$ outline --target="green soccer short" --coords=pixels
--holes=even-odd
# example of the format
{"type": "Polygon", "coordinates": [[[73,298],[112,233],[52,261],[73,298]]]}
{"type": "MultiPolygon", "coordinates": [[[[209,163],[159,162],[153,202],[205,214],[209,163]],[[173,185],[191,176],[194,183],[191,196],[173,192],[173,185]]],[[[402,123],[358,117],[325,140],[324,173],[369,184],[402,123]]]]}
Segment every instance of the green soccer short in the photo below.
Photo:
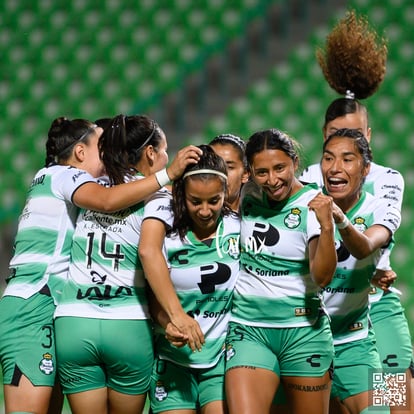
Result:
{"type": "Polygon", "coordinates": [[[64,394],[69,394],[107,387],[124,394],[135,395],[145,394],[148,390],[154,358],[151,323],[149,320],[117,320],[74,317],[58,317],[55,322],[56,336],[56,346],[58,359],[59,377],[64,394]]]}
{"type": "Polygon", "coordinates": [[[194,410],[205,405],[210,402],[225,400],[224,387],[224,353],[220,360],[214,367],[206,368],[189,368],[178,365],[166,360],[156,359],[154,365],[149,396],[151,403],[151,409],[155,413],[172,410],[178,410],[183,409],[194,410]]]}
{"type": "Polygon", "coordinates": [[[397,295],[390,293],[382,297],[380,301],[376,302],[371,305],[370,315],[375,333],[377,347],[380,357],[382,366],[385,371],[390,370],[394,372],[405,372],[408,368],[413,366],[413,360],[412,341],[407,319],[404,313],[404,310],[397,295]]]}
{"type": "Polygon", "coordinates": [[[0,341],[0,362],[2,366],[4,384],[18,386],[22,374],[28,378],[34,386],[53,386],[55,382],[56,370],[55,338],[53,324],[53,316],[55,308],[52,297],[46,294],[37,293],[27,299],[11,296],[4,296],[0,301],[0,324],[1,328],[0,341]]]}
{"type": "Polygon", "coordinates": [[[372,389],[372,377],[374,372],[381,371],[381,365],[379,355],[376,347],[374,334],[371,330],[366,338],[338,345],[335,346],[334,373],[331,393],[331,397],[338,397],[343,400],[349,397],[372,389]]]}
{"type": "Polygon", "coordinates": [[[279,377],[288,376],[321,377],[330,369],[334,355],[332,336],[327,316],[321,316],[313,326],[286,328],[268,328],[249,326],[233,322],[230,323],[227,345],[226,370],[239,366],[250,366],[267,369],[276,373],[279,377]]]}

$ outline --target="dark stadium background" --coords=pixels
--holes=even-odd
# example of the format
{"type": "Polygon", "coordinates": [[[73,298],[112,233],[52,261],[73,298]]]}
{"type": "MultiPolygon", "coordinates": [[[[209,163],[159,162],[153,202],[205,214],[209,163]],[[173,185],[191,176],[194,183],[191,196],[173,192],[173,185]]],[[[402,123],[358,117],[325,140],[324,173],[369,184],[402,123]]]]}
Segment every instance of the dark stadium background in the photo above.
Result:
{"type": "Polygon", "coordinates": [[[346,1],[310,0],[42,0],[3,0],[0,5],[0,130],[1,137],[0,170],[0,293],[4,286],[18,216],[24,202],[25,192],[35,171],[43,166],[46,135],[51,121],[60,115],[93,119],[119,114],[144,113],[156,119],[167,134],[170,156],[187,143],[206,143],[219,133],[232,132],[246,139],[256,130],[274,127],[287,131],[303,145],[304,165],[317,162],[321,147],[321,129],[325,107],[337,96],[328,86],[315,59],[315,48],[323,44],[326,35],[338,19],[351,9],[367,16],[372,25],[387,38],[389,51],[386,77],[378,92],[366,101],[373,130],[372,143],[375,161],[399,170],[404,176],[406,184],[402,225],[396,235],[397,244],[392,255],[392,264],[398,275],[398,284],[412,332],[414,332],[414,291],[412,287],[414,199],[414,131],[411,119],[414,109],[414,3],[410,0],[360,0],[346,1]]]}

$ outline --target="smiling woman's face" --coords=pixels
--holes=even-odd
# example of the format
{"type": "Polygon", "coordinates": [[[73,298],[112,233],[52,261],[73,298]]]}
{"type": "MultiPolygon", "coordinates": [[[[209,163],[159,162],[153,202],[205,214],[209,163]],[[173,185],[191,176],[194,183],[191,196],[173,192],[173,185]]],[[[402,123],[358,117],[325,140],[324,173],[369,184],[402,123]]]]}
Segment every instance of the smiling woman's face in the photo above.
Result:
{"type": "Polygon", "coordinates": [[[326,145],[322,159],[321,166],[325,187],[328,193],[341,208],[346,211],[358,201],[363,181],[369,171],[369,166],[364,165],[362,156],[356,146],[354,139],[346,137],[333,137],[326,145]]]}
{"type": "Polygon", "coordinates": [[[185,184],[185,189],[186,205],[188,212],[193,224],[192,229],[195,235],[200,239],[204,239],[214,235],[224,202],[225,196],[225,186],[221,178],[216,176],[207,179],[203,179],[192,177],[187,177],[185,184]]]}
{"type": "Polygon", "coordinates": [[[263,190],[267,194],[269,198],[275,201],[283,201],[295,193],[298,189],[298,182],[295,178],[295,173],[299,164],[293,160],[284,151],[277,149],[266,149],[257,153],[253,157],[251,167],[252,176],[254,180],[263,190]]]}

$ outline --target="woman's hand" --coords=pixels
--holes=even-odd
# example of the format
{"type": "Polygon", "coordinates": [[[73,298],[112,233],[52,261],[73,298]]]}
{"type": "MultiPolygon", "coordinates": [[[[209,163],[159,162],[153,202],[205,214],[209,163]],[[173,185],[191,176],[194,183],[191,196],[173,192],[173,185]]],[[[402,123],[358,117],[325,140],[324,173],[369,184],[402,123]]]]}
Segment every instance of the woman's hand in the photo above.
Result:
{"type": "Polygon", "coordinates": [[[193,145],[189,145],[179,150],[169,167],[167,167],[167,173],[171,181],[172,181],[180,177],[183,173],[186,167],[191,164],[196,164],[199,160],[200,156],[202,153],[201,149],[193,145]]]}
{"type": "Polygon", "coordinates": [[[332,197],[325,195],[319,192],[308,204],[309,209],[315,212],[317,219],[321,225],[322,228],[333,228],[333,213],[334,203],[332,197]]]}
{"type": "Polygon", "coordinates": [[[170,321],[165,328],[165,336],[168,341],[173,345],[179,348],[180,348],[186,345],[188,341],[188,337],[180,332],[170,321]]]}
{"type": "Polygon", "coordinates": [[[171,322],[174,327],[181,333],[183,339],[186,339],[187,344],[191,348],[193,352],[197,351],[201,351],[203,345],[205,341],[203,333],[197,321],[186,313],[183,312],[179,315],[171,317],[171,322]]]}
{"type": "Polygon", "coordinates": [[[376,273],[374,275],[371,280],[371,283],[375,286],[385,291],[387,291],[397,278],[397,274],[391,269],[387,270],[384,270],[376,269],[376,273]]]}

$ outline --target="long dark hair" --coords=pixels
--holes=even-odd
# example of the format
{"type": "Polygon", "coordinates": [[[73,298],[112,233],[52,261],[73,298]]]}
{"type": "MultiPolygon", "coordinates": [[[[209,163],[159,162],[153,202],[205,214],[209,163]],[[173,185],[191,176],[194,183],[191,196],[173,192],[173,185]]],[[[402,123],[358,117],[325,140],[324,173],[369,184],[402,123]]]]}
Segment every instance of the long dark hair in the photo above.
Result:
{"type": "Polygon", "coordinates": [[[72,151],[76,143],[83,142],[88,143],[91,134],[95,132],[96,125],[85,119],[77,119],[71,120],[65,117],[57,117],[52,123],[48,132],[48,138],[46,144],[46,151],[45,166],[47,167],[58,164],[69,159],[72,154],[72,151]]]}
{"type": "Polygon", "coordinates": [[[145,115],[137,115],[127,116],[120,114],[113,118],[106,126],[98,144],[100,156],[105,166],[106,173],[112,184],[119,184],[124,182],[125,176],[129,176],[135,174],[133,168],[141,158],[144,150],[146,146],[151,145],[157,149],[163,137],[163,133],[157,123],[145,115]]]}
{"type": "MultiPolygon", "coordinates": [[[[174,217],[172,229],[172,232],[178,233],[181,239],[183,239],[185,235],[192,227],[192,221],[187,210],[185,192],[185,182],[189,179],[193,179],[206,180],[219,177],[223,183],[223,191],[227,192],[227,181],[225,177],[221,177],[223,173],[227,177],[227,167],[225,162],[221,157],[217,155],[211,147],[207,145],[200,145],[199,147],[202,151],[199,161],[195,164],[188,166],[181,177],[173,182],[172,193],[172,206],[174,217]],[[198,173],[187,177],[185,173],[195,172],[201,170],[210,170],[217,171],[219,174],[208,172],[198,173]]],[[[225,200],[222,211],[222,216],[230,214],[231,210],[227,202],[225,200]]]]}

